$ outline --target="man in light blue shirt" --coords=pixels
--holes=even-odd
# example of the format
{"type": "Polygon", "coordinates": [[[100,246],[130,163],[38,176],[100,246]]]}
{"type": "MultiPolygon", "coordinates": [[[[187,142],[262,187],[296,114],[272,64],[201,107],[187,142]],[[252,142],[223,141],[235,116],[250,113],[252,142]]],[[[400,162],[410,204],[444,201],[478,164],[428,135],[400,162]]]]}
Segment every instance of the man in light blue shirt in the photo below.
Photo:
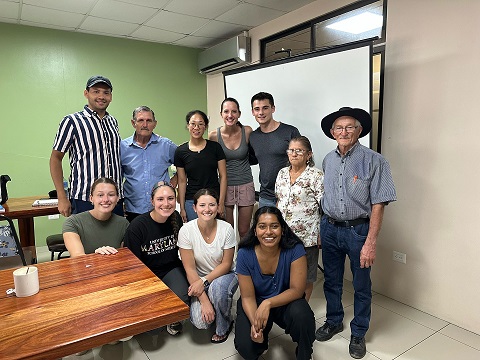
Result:
{"type": "Polygon", "coordinates": [[[125,207],[127,220],[131,221],[137,216],[151,210],[151,192],[154,185],[160,181],[169,182],[176,188],[176,174],[170,179],[168,168],[173,164],[175,151],[177,147],[172,141],[167,138],[162,137],[152,132],[157,124],[153,110],[146,106],[140,106],[133,111],[133,118],[131,122],[135,130],[133,135],[121,141],[120,151],[122,168],[124,180],[124,185],[125,207]]]}
{"type": "Polygon", "coordinates": [[[369,113],[359,108],[343,107],[322,119],[321,126],[326,136],[337,141],[337,147],[325,156],[322,165],[324,173],[324,187],[325,193],[321,203],[324,214],[321,221],[320,229],[322,245],[322,257],[324,268],[324,291],[326,302],[326,321],[316,332],[316,340],[325,342],[343,330],[344,312],[342,302],[344,267],[346,256],[350,258],[350,268],[353,276],[354,298],[354,317],[350,323],[351,335],[349,350],[351,357],[361,360],[366,354],[365,336],[370,326],[372,294],[370,273],[376,257],[377,240],[381,228],[385,206],[396,200],[396,192],[388,161],[380,154],[360,144],[358,140],[369,133],[372,127],[372,120],[369,113]]]}

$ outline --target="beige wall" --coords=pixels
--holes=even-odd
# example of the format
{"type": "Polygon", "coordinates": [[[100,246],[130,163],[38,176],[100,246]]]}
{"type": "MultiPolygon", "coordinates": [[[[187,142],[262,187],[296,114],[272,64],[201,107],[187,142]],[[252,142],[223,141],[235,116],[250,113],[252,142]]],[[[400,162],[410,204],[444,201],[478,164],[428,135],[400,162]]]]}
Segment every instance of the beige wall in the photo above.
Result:
{"type": "Polygon", "coordinates": [[[480,46],[477,29],[480,12],[480,2],[471,0],[447,1],[389,0],[387,37],[384,113],[383,153],[390,160],[398,193],[399,201],[388,209],[380,246],[378,268],[374,276],[375,288],[382,293],[480,334],[480,288],[477,277],[480,272],[480,238],[476,223],[479,219],[479,194],[475,191],[480,151],[477,129],[479,123],[471,109],[478,103],[480,76],[480,46]],[[407,265],[393,263],[389,258],[393,249],[407,253],[407,265]]]}
{"type": "MultiPolygon", "coordinates": [[[[476,226],[480,219],[480,196],[475,187],[480,151],[477,114],[473,111],[478,101],[480,50],[477,21],[480,14],[480,2],[471,0],[446,1],[388,0],[388,7],[385,88],[382,151],[390,162],[398,194],[398,201],[387,207],[383,227],[378,244],[377,261],[372,274],[374,290],[395,299],[480,334],[480,288],[477,277],[480,272],[480,238],[476,226]],[[392,262],[392,250],[407,253],[407,264],[392,262]]],[[[253,59],[259,59],[259,40],[284,29],[343,6],[351,1],[319,0],[290,14],[251,30],[253,59]]],[[[223,76],[208,76],[208,109],[212,119],[212,126],[220,123],[218,106],[223,98],[223,76]]],[[[248,109],[243,109],[245,116],[251,116],[248,109]]]]}

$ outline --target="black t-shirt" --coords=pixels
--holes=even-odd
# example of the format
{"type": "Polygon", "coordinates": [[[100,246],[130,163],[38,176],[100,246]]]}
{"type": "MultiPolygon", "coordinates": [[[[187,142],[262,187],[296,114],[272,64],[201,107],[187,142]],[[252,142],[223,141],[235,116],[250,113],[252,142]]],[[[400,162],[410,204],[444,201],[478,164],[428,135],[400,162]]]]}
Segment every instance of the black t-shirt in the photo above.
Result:
{"type": "MultiPolygon", "coordinates": [[[[164,223],[158,223],[152,219],[149,212],[136,217],[130,224],[126,231],[124,239],[124,246],[128,247],[155,275],[161,279],[170,271],[175,268],[183,266],[178,254],[177,238],[175,238],[170,220],[168,220],[164,223]]],[[[180,227],[184,224],[177,210],[171,215],[175,216],[180,227]]]]}
{"type": "Polygon", "coordinates": [[[213,189],[219,194],[220,186],[218,179],[218,161],[225,159],[225,155],[221,145],[217,142],[207,140],[205,148],[200,151],[191,151],[188,146],[188,142],[181,145],[176,149],[174,159],[174,166],[184,168],[187,179],[187,184],[185,198],[187,200],[192,200],[196,192],[202,188],[213,189]]]}

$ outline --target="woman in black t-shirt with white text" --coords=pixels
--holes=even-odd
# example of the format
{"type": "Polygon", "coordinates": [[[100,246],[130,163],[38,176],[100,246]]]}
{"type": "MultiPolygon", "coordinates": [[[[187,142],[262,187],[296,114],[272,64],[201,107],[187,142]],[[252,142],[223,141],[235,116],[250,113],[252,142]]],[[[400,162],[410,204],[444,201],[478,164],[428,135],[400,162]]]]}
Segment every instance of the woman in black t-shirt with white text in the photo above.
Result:
{"type": "MultiPolygon", "coordinates": [[[[174,188],[161,180],[153,189],[151,194],[152,210],[137,217],[131,222],[125,233],[124,244],[183,301],[188,305],[189,301],[188,290],[189,285],[184,268],[178,254],[178,232],[183,223],[180,214],[175,210],[176,204],[176,194],[174,188]]],[[[167,330],[171,335],[175,335],[182,331],[182,323],[174,323],[167,326],[167,330]]]]}

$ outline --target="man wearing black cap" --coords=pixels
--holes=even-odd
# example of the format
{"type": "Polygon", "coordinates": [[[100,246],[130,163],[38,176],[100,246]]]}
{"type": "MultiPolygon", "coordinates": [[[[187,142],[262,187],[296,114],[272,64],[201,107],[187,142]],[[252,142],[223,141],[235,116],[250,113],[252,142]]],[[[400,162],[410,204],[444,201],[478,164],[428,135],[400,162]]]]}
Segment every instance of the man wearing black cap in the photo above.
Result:
{"type": "MultiPolygon", "coordinates": [[[[95,180],[101,177],[107,177],[116,182],[120,192],[120,198],[123,198],[120,157],[120,139],[117,120],[106,111],[112,99],[112,84],[108,78],[98,75],[88,79],[84,93],[87,103],[82,111],[65,116],[61,122],[55,138],[50,159],[50,172],[57,192],[59,213],[65,216],[93,209],[93,205],[89,202],[90,188],[95,180]],[[68,197],[64,190],[62,160],[67,151],[69,152],[70,166],[71,171],[68,197]]],[[[119,215],[123,215],[122,200],[113,211],[119,215]]]]}
{"type": "Polygon", "coordinates": [[[321,223],[322,256],[325,273],[324,290],[327,303],[326,323],[316,331],[316,339],[324,342],[343,330],[343,321],[344,313],[341,299],[343,283],[345,256],[348,255],[353,276],[354,298],[354,317],[350,324],[351,330],[351,339],[349,347],[350,355],[358,360],[366,355],[365,335],[368,329],[371,315],[371,286],[370,271],[375,259],[377,238],[381,227],[385,205],[396,200],[395,188],[388,163],[384,157],[359,143],[358,139],[368,134],[372,126],[371,116],[362,109],[345,107],[323,118],[321,128],[327,136],[337,141],[338,147],[328,154],[323,161],[325,195],[322,200],[323,215],[321,223]]]}

